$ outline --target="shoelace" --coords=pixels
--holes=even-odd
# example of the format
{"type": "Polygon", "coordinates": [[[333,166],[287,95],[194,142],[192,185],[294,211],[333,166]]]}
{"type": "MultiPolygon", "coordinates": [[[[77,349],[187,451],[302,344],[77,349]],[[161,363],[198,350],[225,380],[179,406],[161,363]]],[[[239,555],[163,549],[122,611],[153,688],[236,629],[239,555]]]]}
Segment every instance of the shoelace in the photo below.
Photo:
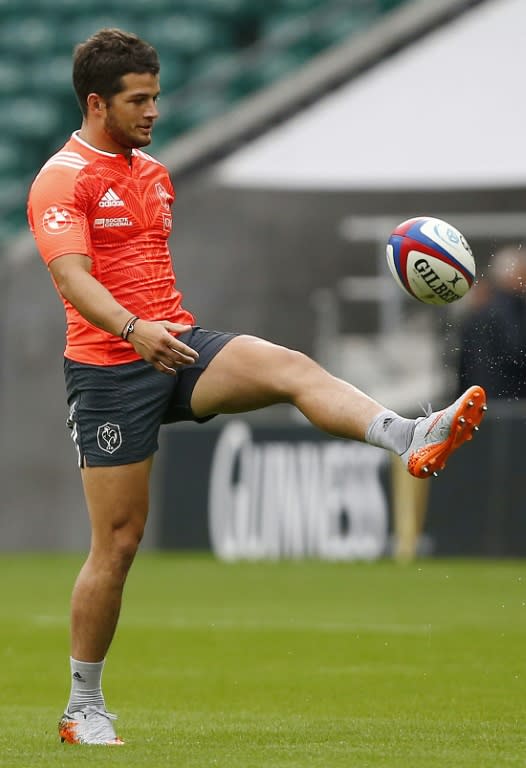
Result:
{"type": "Polygon", "coordinates": [[[424,413],[424,417],[427,417],[431,415],[433,411],[432,407],[430,402],[429,402],[425,405],[419,401],[419,405],[424,413]]]}

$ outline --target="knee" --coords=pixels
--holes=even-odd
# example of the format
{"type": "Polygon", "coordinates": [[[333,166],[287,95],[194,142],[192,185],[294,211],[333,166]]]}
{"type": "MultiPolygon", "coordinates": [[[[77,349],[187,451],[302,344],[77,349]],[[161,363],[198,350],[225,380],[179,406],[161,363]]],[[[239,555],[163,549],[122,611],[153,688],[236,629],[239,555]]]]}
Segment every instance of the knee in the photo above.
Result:
{"type": "Polygon", "coordinates": [[[294,401],[295,397],[300,393],[310,380],[311,376],[320,370],[318,364],[305,354],[299,351],[291,349],[283,349],[280,365],[275,368],[277,374],[278,370],[281,374],[276,377],[276,382],[282,390],[284,394],[289,395],[288,399],[294,401]]]}
{"type": "Polygon", "coordinates": [[[136,526],[129,525],[114,532],[114,550],[118,558],[127,569],[131,564],[139,547],[144,531],[136,526]]]}
{"type": "Polygon", "coordinates": [[[110,539],[104,547],[111,571],[124,580],[132,564],[138,549],[143,535],[143,528],[132,524],[126,524],[113,528],[110,535],[110,539]]]}

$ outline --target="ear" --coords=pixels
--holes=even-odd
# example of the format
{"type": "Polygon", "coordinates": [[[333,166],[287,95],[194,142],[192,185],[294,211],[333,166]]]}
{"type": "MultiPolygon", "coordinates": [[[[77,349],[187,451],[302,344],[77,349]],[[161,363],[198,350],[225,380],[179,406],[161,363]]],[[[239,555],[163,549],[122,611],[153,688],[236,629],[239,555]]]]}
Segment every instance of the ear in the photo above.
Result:
{"type": "Polygon", "coordinates": [[[106,105],[105,100],[99,95],[95,93],[90,93],[87,98],[88,113],[102,114],[105,109],[106,105]]]}

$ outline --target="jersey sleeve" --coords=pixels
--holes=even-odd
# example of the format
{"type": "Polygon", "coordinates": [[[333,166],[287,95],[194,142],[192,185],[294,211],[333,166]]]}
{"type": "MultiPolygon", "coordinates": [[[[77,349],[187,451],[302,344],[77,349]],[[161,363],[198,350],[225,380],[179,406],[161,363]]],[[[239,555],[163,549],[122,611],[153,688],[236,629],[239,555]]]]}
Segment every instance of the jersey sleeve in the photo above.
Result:
{"type": "Polygon", "coordinates": [[[41,172],[34,181],[29,193],[28,204],[28,221],[42,259],[49,265],[57,257],[71,253],[90,254],[90,239],[86,213],[79,202],[79,198],[75,193],[78,173],[66,167],[54,166],[41,172]]]}

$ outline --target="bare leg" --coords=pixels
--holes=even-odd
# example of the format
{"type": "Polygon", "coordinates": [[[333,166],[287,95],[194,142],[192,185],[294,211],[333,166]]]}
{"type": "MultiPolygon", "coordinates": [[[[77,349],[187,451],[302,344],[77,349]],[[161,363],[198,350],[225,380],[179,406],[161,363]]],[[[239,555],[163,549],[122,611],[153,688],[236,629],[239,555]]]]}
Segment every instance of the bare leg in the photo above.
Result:
{"type": "Polygon", "coordinates": [[[79,574],[73,589],[71,615],[71,654],[76,659],[89,662],[98,662],[104,659],[113,637],[118,619],[125,580],[143,534],[148,510],[148,485],[152,459],[117,467],[88,467],[82,470],[82,480],[92,528],[92,539],[89,555],[79,574]]]}
{"type": "Polygon", "coordinates": [[[213,413],[235,413],[248,411],[279,403],[292,403],[316,426],[326,432],[334,435],[363,441],[368,426],[374,417],[383,410],[382,406],[348,383],[333,376],[308,357],[298,352],[249,336],[241,336],[231,340],[212,361],[197,383],[192,398],[192,409],[197,416],[203,416],[213,413]]]}
{"type": "Polygon", "coordinates": [[[472,437],[487,410],[485,391],[475,384],[448,407],[419,420],[404,418],[373,400],[350,384],[334,377],[305,355],[254,337],[240,336],[228,343],[216,356],[198,380],[193,392],[191,403],[194,414],[200,417],[216,413],[237,413],[264,407],[276,403],[292,403],[316,426],[331,435],[367,442],[398,454],[409,472],[416,477],[424,478],[443,470],[451,454],[472,437]]]}

